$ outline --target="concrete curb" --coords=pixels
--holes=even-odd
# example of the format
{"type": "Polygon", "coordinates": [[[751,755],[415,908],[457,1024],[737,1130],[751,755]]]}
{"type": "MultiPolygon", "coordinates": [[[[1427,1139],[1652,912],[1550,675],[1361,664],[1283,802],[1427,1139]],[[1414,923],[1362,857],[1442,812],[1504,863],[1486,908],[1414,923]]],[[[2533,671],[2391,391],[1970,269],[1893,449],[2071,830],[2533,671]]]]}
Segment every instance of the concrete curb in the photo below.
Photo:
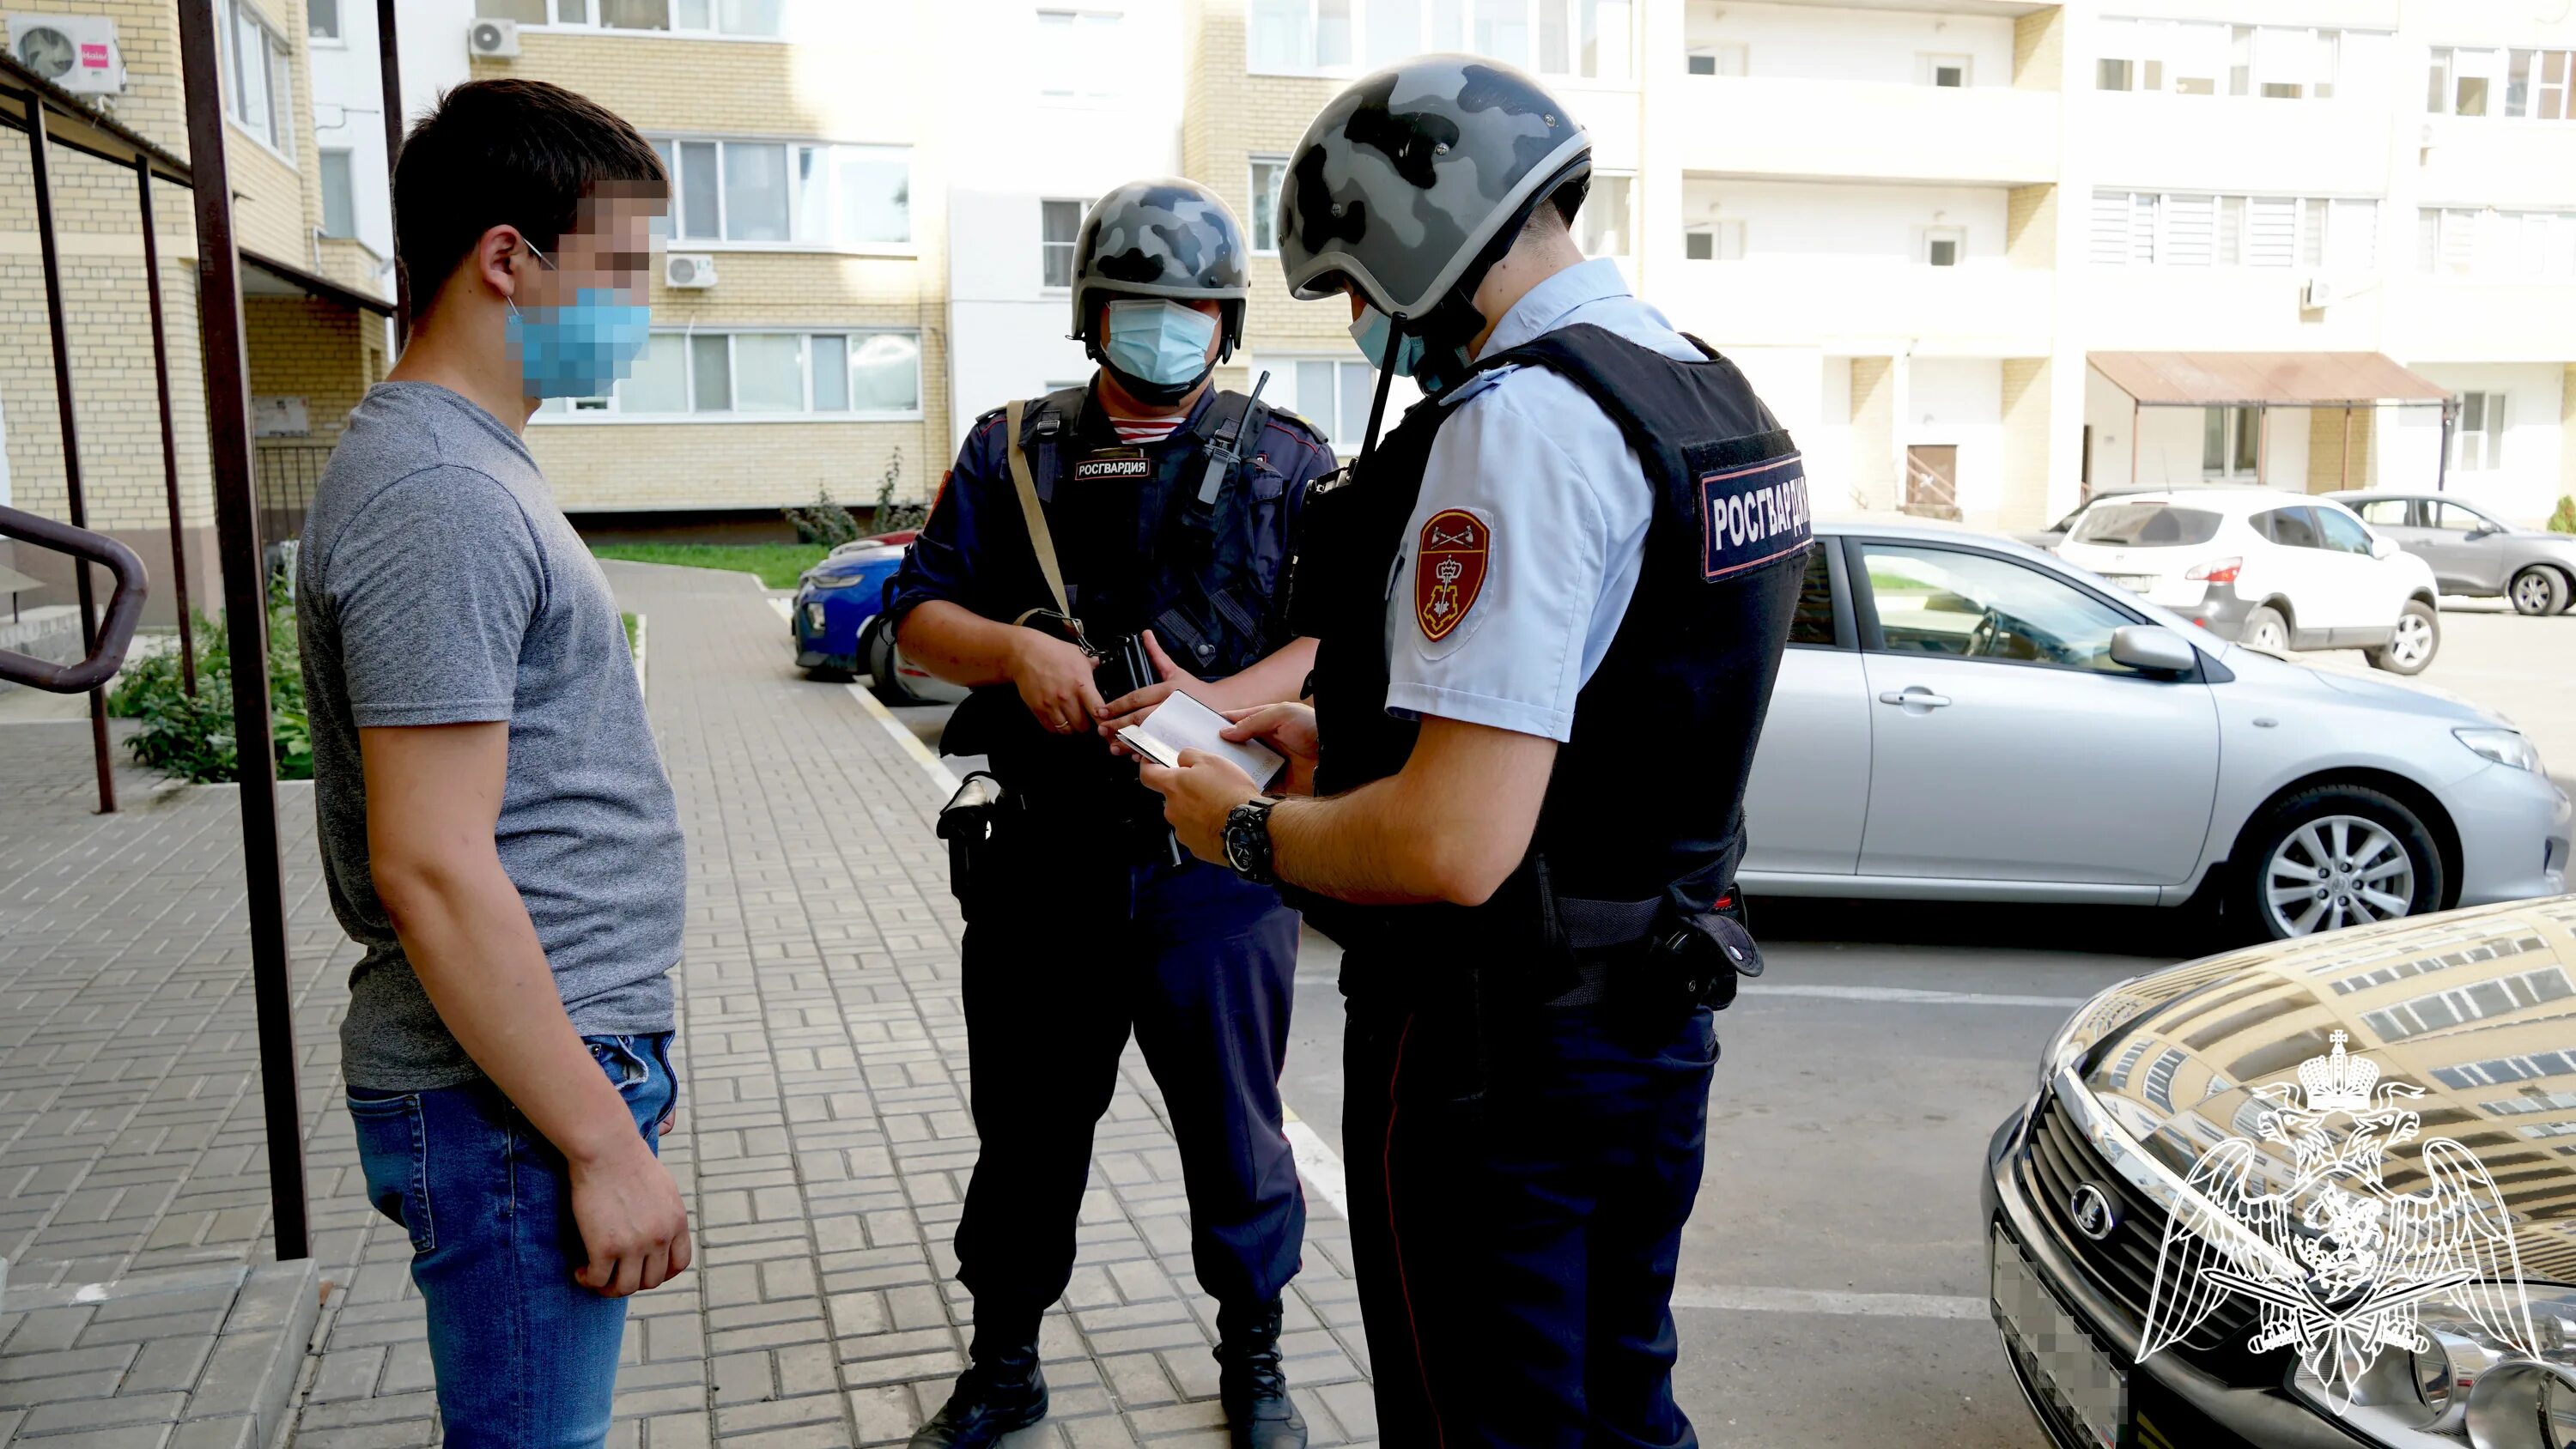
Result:
{"type": "Polygon", "coordinates": [[[139,1449],[267,1449],[283,1441],[318,1315],[321,1283],[318,1263],[307,1259],[286,1263],[232,1264],[90,1284],[69,1284],[12,1294],[7,1307],[18,1322],[53,1317],[48,1343],[65,1343],[58,1333],[89,1325],[103,1341],[95,1347],[18,1352],[7,1364],[16,1371],[15,1411],[0,1412],[0,1438],[15,1446],[130,1444],[139,1449]],[[219,1309],[222,1316],[212,1335],[183,1326],[188,1315],[219,1309]],[[166,1338],[149,1331],[157,1326],[177,1329],[166,1338]]]}
{"type": "Polygon", "coordinates": [[[310,1258],[254,1266],[238,1294],[170,1444],[170,1449],[260,1449],[283,1441],[318,1316],[321,1287],[319,1265],[310,1258]]]}

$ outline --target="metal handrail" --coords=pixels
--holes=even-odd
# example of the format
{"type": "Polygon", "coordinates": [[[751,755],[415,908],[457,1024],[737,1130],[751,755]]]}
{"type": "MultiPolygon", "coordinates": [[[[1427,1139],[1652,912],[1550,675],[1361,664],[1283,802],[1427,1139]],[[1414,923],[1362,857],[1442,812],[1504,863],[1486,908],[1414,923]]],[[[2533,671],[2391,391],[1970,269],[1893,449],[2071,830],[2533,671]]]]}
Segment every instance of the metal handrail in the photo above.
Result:
{"type": "Polygon", "coordinates": [[[60,665],[25,654],[0,649],[0,679],[55,693],[82,694],[105,683],[121,668],[146,598],[148,583],[145,567],[131,549],[105,535],[8,507],[0,507],[0,537],[17,539],[100,565],[115,579],[116,587],[87,657],[72,665],[60,665]]]}

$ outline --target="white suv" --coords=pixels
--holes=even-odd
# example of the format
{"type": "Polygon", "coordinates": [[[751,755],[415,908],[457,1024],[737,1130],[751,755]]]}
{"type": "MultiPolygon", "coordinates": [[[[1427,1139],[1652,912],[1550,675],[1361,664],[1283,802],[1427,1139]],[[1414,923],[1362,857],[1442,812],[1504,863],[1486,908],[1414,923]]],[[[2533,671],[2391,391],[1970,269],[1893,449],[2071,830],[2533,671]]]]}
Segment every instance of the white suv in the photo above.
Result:
{"type": "Polygon", "coordinates": [[[2123,496],[2086,510],[2059,550],[2063,558],[2221,635],[2267,650],[2361,648],[2380,669],[2411,676],[2429,665],[2440,644],[2434,577],[2426,563],[2369,529],[2351,510],[2327,498],[2248,488],[2189,488],[2123,496]]]}

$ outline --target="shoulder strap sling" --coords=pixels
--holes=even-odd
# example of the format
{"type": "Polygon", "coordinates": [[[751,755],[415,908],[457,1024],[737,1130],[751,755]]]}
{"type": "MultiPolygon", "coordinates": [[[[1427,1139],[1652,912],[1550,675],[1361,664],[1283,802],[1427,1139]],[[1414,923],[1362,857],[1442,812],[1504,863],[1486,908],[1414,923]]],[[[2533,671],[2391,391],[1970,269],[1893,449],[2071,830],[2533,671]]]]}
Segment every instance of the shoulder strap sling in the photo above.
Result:
{"type": "MultiPolygon", "coordinates": [[[[1007,459],[1032,550],[1056,606],[1054,613],[1079,628],[1078,622],[1073,619],[1050,529],[1022,443],[1021,429],[1026,400],[1013,400],[1006,408],[1007,459]]],[[[1024,623],[1032,616],[1048,612],[1043,609],[1030,609],[1013,622],[1024,623]]]]}

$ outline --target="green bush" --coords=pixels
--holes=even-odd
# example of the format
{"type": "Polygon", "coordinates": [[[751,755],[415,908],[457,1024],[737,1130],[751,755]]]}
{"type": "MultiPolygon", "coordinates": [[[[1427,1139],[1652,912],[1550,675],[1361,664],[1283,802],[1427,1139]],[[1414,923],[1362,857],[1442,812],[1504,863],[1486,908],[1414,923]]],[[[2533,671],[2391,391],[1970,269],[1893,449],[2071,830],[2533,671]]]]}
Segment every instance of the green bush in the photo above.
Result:
{"type": "Polygon", "coordinates": [[[860,528],[846,507],[837,503],[826,489],[818,489],[817,500],[810,506],[788,506],[780,511],[795,530],[800,543],[823,545],[826,549],[861,537],[860,528]]]}
{"type": "MultiPolygon", "coordinates": [[[[138,763],[196,783],[232,782],[239,778],[239,752],[233,727],[231,671],[227,638],[221,625],[195,613],[198,693],[192,697],[184,692],[178,653],[170,650],[130,664],[107,701],[111,715],[142,720],[142,727],[127,742],[138,763]]],[[[271,724],[278,779],[312,779],[313,759],[291,592],[282,573],[271,579],[268,630],[271,724]]]]}
{"type": "Polygon", "coordinates": [[[2576,535],[2576,496],[2562,496],[2548,524],[2550,531],[2576,535]]]}

